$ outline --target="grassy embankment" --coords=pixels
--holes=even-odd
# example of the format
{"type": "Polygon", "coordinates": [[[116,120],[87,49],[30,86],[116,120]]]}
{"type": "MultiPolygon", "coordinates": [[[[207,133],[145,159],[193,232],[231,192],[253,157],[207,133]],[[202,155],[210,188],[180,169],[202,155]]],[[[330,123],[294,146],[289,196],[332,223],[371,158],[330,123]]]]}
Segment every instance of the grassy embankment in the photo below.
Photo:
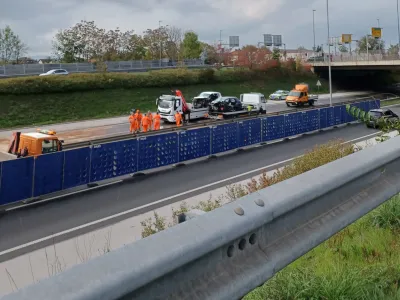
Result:
{"type": "Polygon", "coordinates": [[[400,278],[400,197],[396,196],[366,216],[337,234],[284,269],[269,281],[246,296],[244,300],[287,299],[314,299],[335,300],[339,299],[356,300],[400,299],[400,292],[399,288],[400,278]]]}
{"type": "MultiPolygon", "coordinates": [[[[297,82],[307,82],[312,86],[316,85],[317,78],[309,73],[298,73],[293,71],[288,74],[275,73],[249,78],[242,74],[236,78],[234,72],[222,71],[215,72],[214,77],[209,80],[186,80],[176,76],[178,81],[174,82],[172,78],[163,78],[152,84],[151,81],[160,74],[167,73],[154,71],[146,74],[121,74],[134,84],[110,79],[104,83],[108,84],[112,81],[117,83],[101,89],[92,80],[85,84],[82,79],[77,83],[76,92],[70,83],[65,84],[59,80],[47,78],[44,80],[57,82],[43,83],[44,79],[39,77],[11,79],[0,81],[0,128],[8,128],[33,125],[58,123],[68,121],[75,121],[111,117],[125,115],[133,108],[144,111],[156,109],[155,99],[161,94],[170,92],[170,87],[180,89],[188,100],[203,91],[212,90],[218,91],[225,95],[239,96],[243,92],[260,92],[267,95],[278,89],[290,89],[297,82]],[[21,94],[18,90],[19,85],[29,85],[21,94]],[[19,82],[4,86],[12,80],[19,82]],[[60,86],[58,90],[54,88],[56,84],[60,86]],[[64,85],[68,88],[65,92],[64,85]]],[[[79,80],[78,76],[71,76],[68,80],[79,80]]],[[[326,92],[326,85],[324,81],[321,92],[326,92]]],[[[197,71],[182,71],[188,75],[197,71]]],[[[102,77],[102,74],[95,74],[94,76],[102,77]]],[[[85,80],[90,76],[85,76],[85,80]]]]}

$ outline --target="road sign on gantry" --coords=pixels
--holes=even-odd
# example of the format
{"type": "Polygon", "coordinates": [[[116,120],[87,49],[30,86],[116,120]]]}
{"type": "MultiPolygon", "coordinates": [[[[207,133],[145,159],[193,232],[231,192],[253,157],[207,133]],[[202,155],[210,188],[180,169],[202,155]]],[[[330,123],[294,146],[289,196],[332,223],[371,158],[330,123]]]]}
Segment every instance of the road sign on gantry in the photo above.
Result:
{"type": "Polygon", "coordinates": [[[264,34],[264,45],[268,47],[273,45],[273,39],[271,34],[264,34]]]}
{"type": "Polygon", "coordinates": [[[230,36],[229,39],[229,46],[230,48],[239,47],[239,36],[230,36]]]}
{"type": "Polygon", "coordinates": [[[372,37],[377,39],[381,38],[382,34],[382,30],[383,29],[374,27],[371,29],[371,33],[372,37]]]}
{"type": "Polygon", "coordinates": [[[342,43],[347,44],[351,43],[352,39],[352,34],[342,34],[341,41],[342,43]]]}
{"type": "Polygon", "coordinates": [[[282,36],[280,35],[273,35],[272,37],[273,41],[273,45],[277,47],[283,46],[282,45],[282,36]]]}

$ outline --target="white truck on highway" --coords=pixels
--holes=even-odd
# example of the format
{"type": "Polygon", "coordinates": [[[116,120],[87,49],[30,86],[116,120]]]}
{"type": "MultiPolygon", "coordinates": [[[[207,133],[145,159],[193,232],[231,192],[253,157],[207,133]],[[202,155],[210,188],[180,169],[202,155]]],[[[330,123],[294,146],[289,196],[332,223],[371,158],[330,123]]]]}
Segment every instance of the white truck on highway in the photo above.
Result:
{"type": "Polygon", "coordinates": [[[182,113],[186,122],[190,122],[190,120],[195,120],[203,118],[208,118],[209,107],[209,103],[218,98],[221,97],[221,93],[217,92],[202,92],[197,96],[193,98],[192,103],[187,103],[180,90],[175,91],[175,95],[162,95],[158,98],[156,102],[157,106],[157,110],[160,115],[162,120],[166,122],[175,122],[175,116],[176,112],[182,113]]]}
{"type": "Polygon", "coordinates": [[[249,105],[253,107],[251,108],[258,111],[261,113],[266,113],[267,111],[267,100],[263,94],[259,93],[251,92],[253,93],[249,93],[241,94],[240,96],[240,100],[242,103],[244,109],[248,109],[247,108],[249,105]]]}

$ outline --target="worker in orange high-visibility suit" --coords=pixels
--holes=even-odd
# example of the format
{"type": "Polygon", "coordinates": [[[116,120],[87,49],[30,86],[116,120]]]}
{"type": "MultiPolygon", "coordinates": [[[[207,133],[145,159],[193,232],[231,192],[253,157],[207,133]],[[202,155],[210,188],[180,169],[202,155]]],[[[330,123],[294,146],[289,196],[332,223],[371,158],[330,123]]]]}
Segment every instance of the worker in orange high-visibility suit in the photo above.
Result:
{"type": "Polygon", "coordinates": [[[153,123],[154,119],[153,121],[153,116],[151,111],[148,111],[147,117],[148,116],[150,122],[149,129],[150,130],[152,130],[153,123]]]}
{"type": "Polygon", "coordinates": [[[161,117],[158,112],[157,112],[155,116],[153,118],[154,126],[154,130],[160,130],[160,123],[161,117]]]}
{"type": "Polygon", "coordinates": [[[149,128],[150,124],[150,120],[148,116],[147,115],[143,115],[142,118],[141,122],[142,124],[143,132],[147,132],[149,128]]]}
{"type": "Polygon", "coordinates": [[[141,120],[141,115],[139,110],[137,110],[134,116],[136,120],[135,125],[134,127],[136,132],[138,132],[140,130],[141,120]]]}
{"type": "Polygon", "coordinates": [[[130,127],[130,133],[134,133],[136,131],[135,127],[136,119],[134,114],[133,111],[129,117],[130,127]]]}
{"type": "Polygon", "coordinates": [[[181,125],[182,121],[182,115],[178,112],[176,112],[175,116],[176,124],[179,128],[182,124],[181,125]]]}

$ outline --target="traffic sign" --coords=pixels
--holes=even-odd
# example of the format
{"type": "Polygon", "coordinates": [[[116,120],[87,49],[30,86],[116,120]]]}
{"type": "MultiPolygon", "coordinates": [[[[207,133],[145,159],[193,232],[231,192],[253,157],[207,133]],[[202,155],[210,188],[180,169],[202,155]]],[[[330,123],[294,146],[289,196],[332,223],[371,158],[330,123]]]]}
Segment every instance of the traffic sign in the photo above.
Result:
{"type": "Polygon", "coordinates": [[[316,85],[319,87],[321,86],[321,82],[318,80],[316,85]]]}
{"type": "Polygon", "coordinates": [[[382,29],[380,28],[373,28],[372,27],[371,32],[372,37],[377,39],[381,38],[382,34],[382,29]]]}

